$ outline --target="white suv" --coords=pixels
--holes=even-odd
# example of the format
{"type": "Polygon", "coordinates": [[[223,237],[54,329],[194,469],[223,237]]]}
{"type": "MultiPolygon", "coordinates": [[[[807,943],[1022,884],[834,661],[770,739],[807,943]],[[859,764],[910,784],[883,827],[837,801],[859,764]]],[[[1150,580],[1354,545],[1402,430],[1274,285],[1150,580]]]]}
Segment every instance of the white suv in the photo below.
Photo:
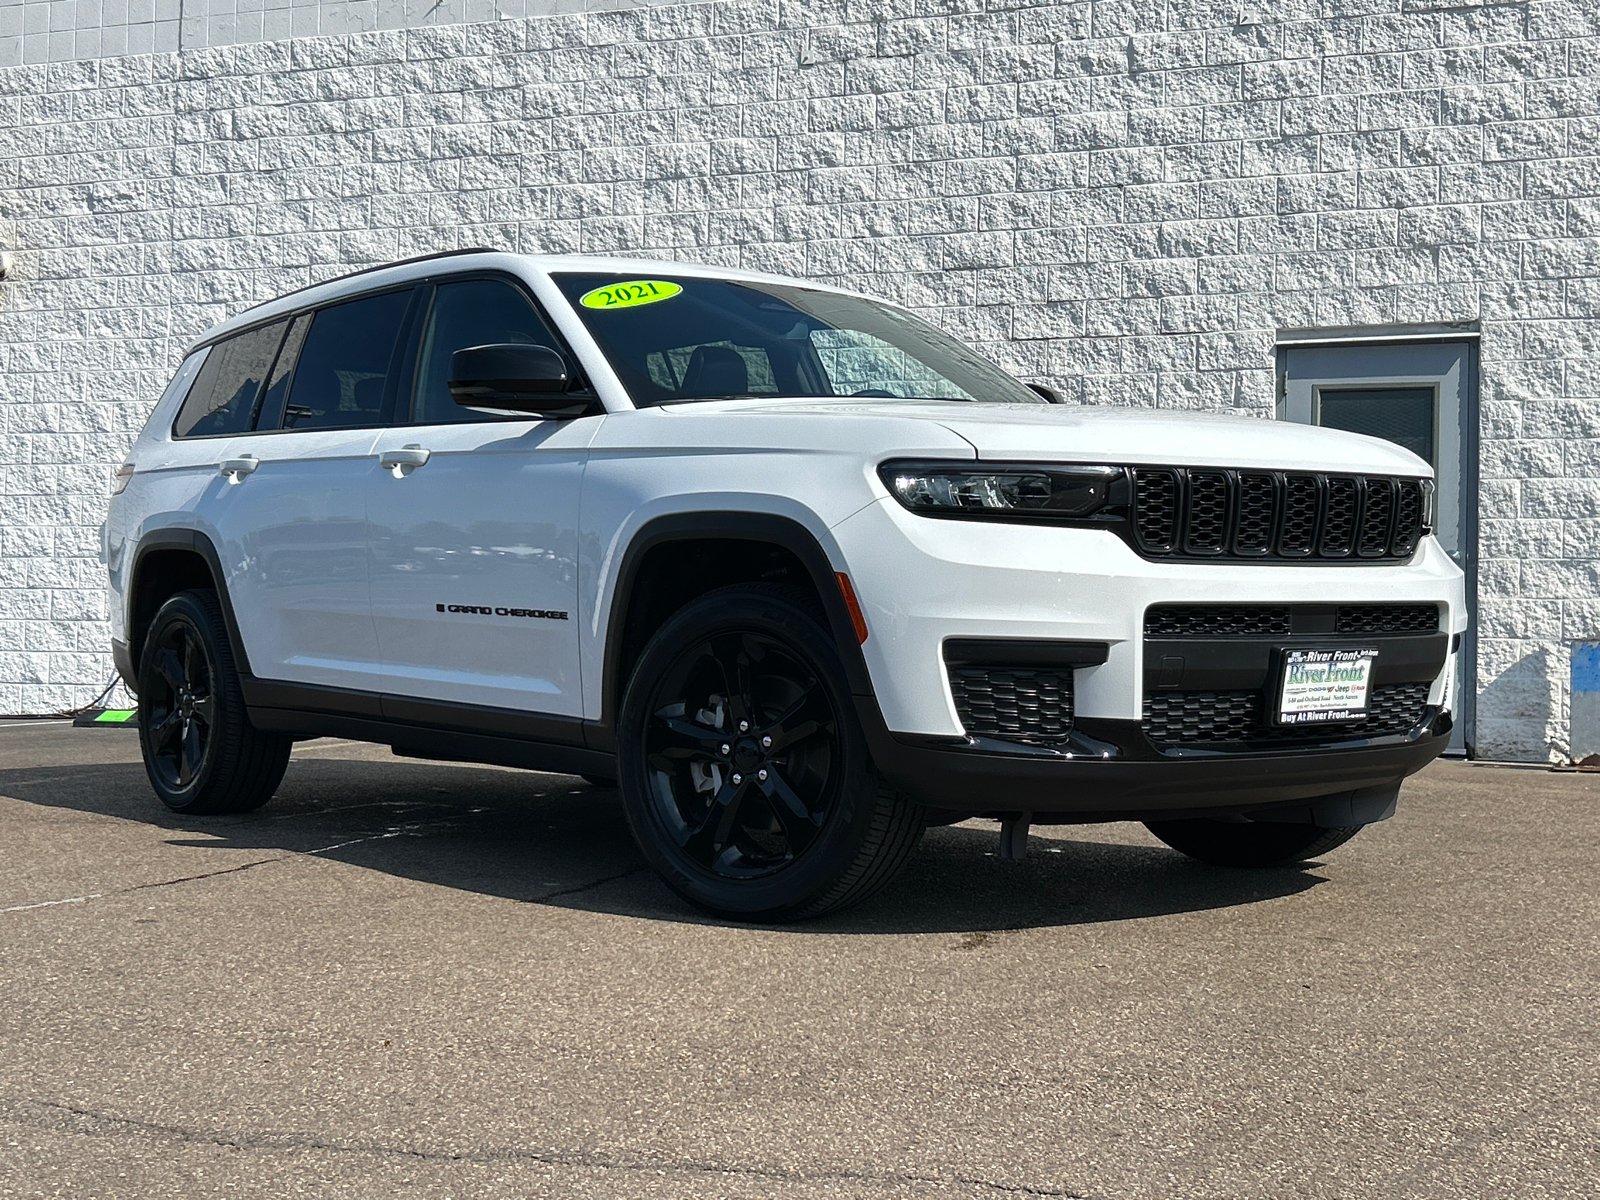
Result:
{"type": "Polygon", "coordinates": [[[410,756],[516,765],[618,782],[634,835],[671,887],[716,913],[769,920],[815,915],[861,899],[892,876],[927,825],[987,814],[1006,821],[1003,845],[1016,854],[1029,824],[1139,819],[1174,848],[1211,863],[1264,866],[1318,855],[1393,811],[1400,782],[1442,751],[1450,730],[1455,656],[1466,621],[1462,575],[1430,534],[1430,468],[1404,449],[1372,438],[1265,420],[1060,406],[897,306],[801,281],[690,265],[463,251],[360,272],[259,305],[217,326],[187,356],[120,471],[106,532],[117,665],[140,699],[141,745],[155,791],[180,813],[244,812],[270,799],[295,739],[326,735],[375,741],[410,756]]]}

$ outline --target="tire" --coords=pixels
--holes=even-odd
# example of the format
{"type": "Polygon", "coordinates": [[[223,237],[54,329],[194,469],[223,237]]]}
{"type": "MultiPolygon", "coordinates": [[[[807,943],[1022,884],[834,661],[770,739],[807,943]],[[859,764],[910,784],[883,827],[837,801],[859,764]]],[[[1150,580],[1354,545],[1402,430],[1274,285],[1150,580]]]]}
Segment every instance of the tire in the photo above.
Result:
{"type": "Polygon", "coordinates": [[[156,792],[170,810],[188,815],[211,815],[254,811],[269,801],[286,771],[292,739],[256,730],[249,722],[219,601],[210,590],[189,590],[174,595],[158,610],[144,642],[139,669],[139,735],[146,771],[156,792]]]}
{"type": "Polygon", "coordinates": [[[1146,828],[1167,845],[1196,860],[1216,866],[1260,868],[1288,865],[1319,856],[1347,842],[1366,826],[1362,825],[1334,828],[1297,824],[1226,822],[1207,818],[1145,822],[1146,828]]]}
{"type": "Polygon", "coordinates": [[[631,828],[646,857],[675,893],[720,918],[768,922],[812,918],[858,903],[892,879],[921,838],[922,806],[887,786],[874,771],[838,651],[812,598],[796,589],[766,584],[722,588],[693,601],[668,620],[646,646],[629,683],[621,710],[618,763],[624,808],[631,828]]]}

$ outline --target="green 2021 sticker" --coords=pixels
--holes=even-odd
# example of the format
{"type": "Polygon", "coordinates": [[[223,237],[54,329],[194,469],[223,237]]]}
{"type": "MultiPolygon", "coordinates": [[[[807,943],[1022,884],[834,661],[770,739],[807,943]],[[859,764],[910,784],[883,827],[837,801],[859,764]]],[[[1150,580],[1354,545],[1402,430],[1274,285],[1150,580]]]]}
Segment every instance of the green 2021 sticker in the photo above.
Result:
{"type": "Polygon", "coordinates": [[[585,307],[596,309],[609,309],[642,305],[668,299],[682,292],[682,286],[674,282],[659,280],[632,280],[609,285],[591,290],[580,298],[579,303],[585,307]]]}

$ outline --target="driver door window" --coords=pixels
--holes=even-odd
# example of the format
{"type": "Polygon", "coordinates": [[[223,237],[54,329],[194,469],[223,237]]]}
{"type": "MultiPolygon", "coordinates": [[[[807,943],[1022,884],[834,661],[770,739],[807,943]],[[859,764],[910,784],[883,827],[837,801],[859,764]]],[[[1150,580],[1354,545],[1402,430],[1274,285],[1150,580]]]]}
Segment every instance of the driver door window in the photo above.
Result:
{"type": "Polygon", "coordinates": [[[467,347],[503,343],[536,344],[558,349],[559,343],[526,297],[517,288],[499,279],[472,279],[438,285],[424,332],[411,419],[413,423],[441,424],[493,419],[500,413],[462,407],[455,403],[448,389],[453,353],[467,347]]]}

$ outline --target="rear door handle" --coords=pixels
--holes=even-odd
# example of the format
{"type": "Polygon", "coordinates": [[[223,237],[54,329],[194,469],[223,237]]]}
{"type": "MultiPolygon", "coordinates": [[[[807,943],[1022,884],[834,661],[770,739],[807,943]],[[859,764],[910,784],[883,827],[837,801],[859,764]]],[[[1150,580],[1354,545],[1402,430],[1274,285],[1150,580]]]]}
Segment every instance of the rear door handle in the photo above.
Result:
{"type": "Polygon", "coordinates": [[[383,452],[380,458],[381,467],[392,471],[396,478],[402,478],[416,468],[426,464],[431,456],[431,452],[414,443],[383,452]]]}
{"type": "Polygon", "coordinates": [[[228,479],[230,484],[238,484],[244,476],[256,470],[261,461],[251,454],[246,453],[238,457],[225,460],[219,464],[219,473],[228,479]]]}

